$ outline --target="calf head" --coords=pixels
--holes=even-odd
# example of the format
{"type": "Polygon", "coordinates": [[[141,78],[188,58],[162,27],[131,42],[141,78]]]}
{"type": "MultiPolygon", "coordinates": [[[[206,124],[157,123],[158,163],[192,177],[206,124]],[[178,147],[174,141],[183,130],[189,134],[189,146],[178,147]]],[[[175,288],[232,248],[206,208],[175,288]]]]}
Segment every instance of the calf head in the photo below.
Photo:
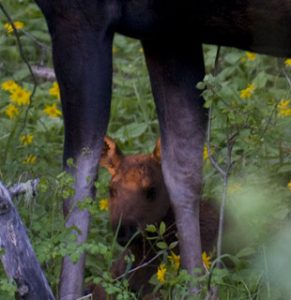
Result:
{"type": "MultiPolygon", "coordinates": [[[[109,187],[110,195],[109,205],[110,221],[114,230],[118,230],[117,240],[122,246],[126,245],[137,231],[142,231],[147,224],[159,223],[163,220],[171,231],[166,233],[169,240],[176,239],[176,227],[172,226],[175,221],[168,194],[163,178],[160,161],[161,156],[160,145],[160,140],[157,141],[154,151],[150,154],[129,155],[125,156],[118,148],[115,142],[107,136],[104,141],[105,146],[101,158],[100,165],[106,168],[112,176],[109,187]]],[[[200,228],[202,245],[202,249],[208,252],[213,250],[217,237],[219,213],[212,201],[202,201],[200,204],[200,228]]],[[[134,241],[140,248],[140,240],[137,236],[134,241]]],[[[131,246],[134,245],[132,240],[131,246]]]]}
{"type": "Polygon", "coordinates": [[[108,170],[112,177],[109,188],[110,194],[109,206],[110,220],[114,230],[119,228],[118,235],[118,241],[121,245],[125,245],[138,230],[143,230],[147,224],[151,224],[162,221],[168,213],[170,206],[169,198],[162,174],[160,162],[160,141],[158,140],[153,153],[145,155],[132,155],[124,156],[115,143],[110,137],[105,137],[104,144],[104,149],[100,161],[100,165],[108,170]]]}

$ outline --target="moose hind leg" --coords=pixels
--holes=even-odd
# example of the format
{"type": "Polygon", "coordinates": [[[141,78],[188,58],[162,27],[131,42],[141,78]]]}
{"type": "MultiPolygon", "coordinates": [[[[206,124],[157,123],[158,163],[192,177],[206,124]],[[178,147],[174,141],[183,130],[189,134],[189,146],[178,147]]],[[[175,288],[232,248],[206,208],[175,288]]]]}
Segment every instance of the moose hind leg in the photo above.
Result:
{"type": "Polygon", "coordinates": [[[195,268],[202,267],[199,219],[199,205],[202,182],[202,158],[207,120],[207,112],[203,105],[203,100],[195,85],[204,78],[204,66],[201,44],[193,45],[182,39],[167,41],[144,41],[143,45],[157,109],[161,133],[161,142],[162,170],[175,214],[177,226],[182,266],[192,273],[195,268]]]}

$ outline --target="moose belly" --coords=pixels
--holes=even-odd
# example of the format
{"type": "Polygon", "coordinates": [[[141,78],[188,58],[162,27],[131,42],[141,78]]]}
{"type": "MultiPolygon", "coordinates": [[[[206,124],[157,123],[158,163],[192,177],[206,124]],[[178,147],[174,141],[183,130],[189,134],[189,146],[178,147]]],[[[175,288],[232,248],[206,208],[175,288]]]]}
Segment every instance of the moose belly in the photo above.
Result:
{"type": "Polygon", "coordinates": [[[120,1],[121,15],[120,21],[117,27],[117,31],[121,33],[135,38],[142,39],[167,37],[175,39],[175,37],[185,37],[191,42],[208,43],[239,48],[277,56],[291,56],[291,0],[256,0],[252,1],[242,0],[189,0],[185,1],[177,0],[160,1],[144,0],[128,0],[126,1],[120,1]]]}

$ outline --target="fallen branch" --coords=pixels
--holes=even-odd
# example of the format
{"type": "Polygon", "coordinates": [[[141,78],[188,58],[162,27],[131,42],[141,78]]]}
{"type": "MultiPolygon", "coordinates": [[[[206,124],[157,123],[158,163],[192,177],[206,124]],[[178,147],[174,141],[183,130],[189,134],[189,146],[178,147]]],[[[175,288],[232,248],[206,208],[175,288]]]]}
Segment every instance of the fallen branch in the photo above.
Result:
{"type": "Polygon", "coordinates": [[[56,77],[53,69],[51,68],[34,65],[33,67],[32,65],[32,70],[34,75],[38,78],[48,81],[52,81],[52,82],[56,80],[56,77]]]}
{"type": "Polygon", "coordinates": [[[12,198],[21,194],[28,194],[32,196],[33,198],[36,194],[36,188],[39,182],[39,179],[32,179],[34,180],[30,180],[24,183],[18,183],[8,188],[8,190],[12,198]]]}
{"type": "MultiPolygon", "coordinates": [[[[36,300],[54,300],[54,297],[43,272],[37,260],[23,224],[11,199],[11,195],[8,189],[0,182],[0,247],[4,252],[1,259],[5,271],[9,279],[13,279],[17,285],[18,289],[17,291],[19,299],[36,300]]],[[[18,194],[21,190],[21,185],[19,185],[18,194]]],[[[14,189],[15,193],[18,189],[14,189]]]]}

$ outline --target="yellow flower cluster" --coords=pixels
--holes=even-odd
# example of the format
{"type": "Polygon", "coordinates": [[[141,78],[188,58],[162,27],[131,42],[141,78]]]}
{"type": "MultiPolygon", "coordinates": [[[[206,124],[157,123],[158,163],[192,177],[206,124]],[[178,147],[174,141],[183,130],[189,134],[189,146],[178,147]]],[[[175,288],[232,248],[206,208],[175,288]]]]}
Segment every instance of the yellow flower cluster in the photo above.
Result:
{"type": "Polygon", "coordinates": [[[278,105],[277,109],[278,111],[278,115],[281,117],[286,117],[291,116],[291,109],[289,105],[291,100],[291,99],[281,99],[281,100],[278,105]]]}
{"type": "MultiPolygon", "coordinates": [[[[54,103],[50,105],[46,105],[43,111],[44,111],[45,114],[52,118],[56,118],[61,116],[62,114],[60,109],[58,108],[56,103],[54,103]]],[[[54,97],[58,99],[59,101],[60,97],[60,93],[59,86],[57,82],[54,82],[52,86],[49,90],[49,94],[54,97]]]]}
{"type": "Polygon", "coordinates": [[[25,159],[23,161],[24,164],[32,165],[36,163],[36,156],[32,154],[28,154],[30,155],[27,155],[25,159]]]}
{"type": "Polygon", "coordinates": [[[255,53],[247,51],[246,54],[246,59],[249,61],[254,61],[255,60],[257,55],[255,53]]]}
{"type": "Polygon", "coordinates": [[[251,97],[255,90],[255,85],[253,84],[248,84],[247,88],[244,89],[240,91],[240,98],[243,99],[247,99],[251,97]]]}
{"type": "Polygon", "coordinates": [[[30,97],[31,93],[28,91],[20,87],[12,93],[10,97],[11,102],[17,104],[18,106],[27,105],[30,103],[30,97]]]}
{"type": "MultiPolygon", "coordinates": [[[[6,28],[7,33],[11,34],[13,32],[13,28],[11,24],[9,23],[5,23],[4,26],[5,30],[6,28]]],[[[13,23],[16,29],[18,30],[23,28],[24,27],[24,23],[19,21],[17,21],[13,23]]]]}
{"type": "Polygon", "coordinates": [[[57,104],[55,102],[54,104],[48,105],[45,106],[44,111],[49,117],[56,118],[61,116],[61,111],[57,108],[57,104]]]}
{"type": "Polygon", "coordinates": [[[109,203],[108,199],[101,199],[99,202],[99,209],[102,211],[108,211],[109,207],[109,203]]]}
{"type": "Polygon", "coordinates": [[[171,255],[169,256],[168,257],[168,258],[170,262],[174,267],[175,271],[176,270],[177,272],[180,267],[180,256],[175,254],[175,253],[171,251],[171,255]]]}
{"type": "Polygon", "coordinates": [[[203,154],[203,160],[205,161],[209,159],[209,156],[213,154],[214,153],[214,149],[211,147],[209,152],[207,145],[204,145],[203,154]]]}
{"type": "Polygon", "coordinates": [[[9,93],[10,94],[10,98],[9,98],[11,103],[5,108],[5,112],[7,116],[11,119],[12,119],[19,114],[19,110],[17,106],[29,105],[30,101],[31,92],[30,92],[23,88],[14,81],[13,80],[9,80],[4,82],[1,84],[1,89],[9,93]]]}
{"type": "Polygon", "coordinates": [[[12,119],[19,114],[19,110],[16,106],[12,104],[8,104],[6,108],[5,109],[5,114],[11,119],[12,119]]]}
{"type": "Polygon", "coordinates": [[[20,136],[20,142],[25,146],[26,146],[32,143],[33,141],[33,135],[29,134],[24,135],[20,136]]]}
{"type": "Polygon", "coordinates": [[[287,67],[291,67],[291,58],[286,58],[288,59],[285,59],[284,63],[287,67]]]}
{"type": "MultiPolygon", "coordinates": [[[[164,284],[166,281],[166,277],[167,269],[166,264],[162,263],[158,266],[157,273],[156,272],[157,280],[158,280],[160,284],[164,284]]],[[[172,250],[171,253],[172,254],[168,256],[168,259],[171,265],[176,272],[179,270],[180,266],[180,256],[175,254],[172,250]]]]}
{"type": "Polygon", "coordinates": [[[49,90],[49,94],[52,96],[58,98],[56,99],[60,99],[60,91],[59,86],[57,82],[54,82],[52,86],[49,90]]]}
{"type": "Polygon", "coordinates": [[[244,56],[239,60],[243,63],[247,61],[248,61],[252,62],[256,60],[257,54],[249,51],[246,51],[244,56]]]}
{"type": "Polygon", "coordinates": [[[203,151],[203,159],[204,161],[208,159],[209,157],[208,149],[206,145],[205,144],[203,151]]]}
{"type": "Polygon", "coordinates": [[[19,89],[19,85],[14,81],[12,80],[8,80],[4,82],[1,85],[1,89],[8,92],[12,93],[18,89],[19,89]]]}
{"type": "Polygon", "coordinates": [[[157,272],[157,278],[160,283],[160,284],[164,284],[166,280],[165,281],[166,273],[167,270],[165,264],[164,265],[163,263],[159,265],[157,272]]]}
{"type": "MultiPolygon", "coordinates": [[[[167,268],[165,263],[161,263],[158,268],[156,274],[157,279],[160,284],[164,284],[166,281],[167,268]]],[[[171,251],[171,255],[169,256],[168,257],[169,262],[170,260],[171,266],[173,266],[175,271],[178,271],[180,267],[180,256],[171,251]]],[[[203,266],[208,270],[210,269],[211,265],[211,257],[204,251],[202,254],[202,258],[203,266]]]]}
{"type": "Polygon", "coordinates": [[[287,186],[290,191],[291,191],[291,180],[289,181],[287,186]]]}
{"type": "Polygon", "coordinates": [[[202,254],[202,260],[204,267],[208,270],[210,269],[211,265],[211,256],[207,255],[208,254],[204,251],[202,254]]]}

